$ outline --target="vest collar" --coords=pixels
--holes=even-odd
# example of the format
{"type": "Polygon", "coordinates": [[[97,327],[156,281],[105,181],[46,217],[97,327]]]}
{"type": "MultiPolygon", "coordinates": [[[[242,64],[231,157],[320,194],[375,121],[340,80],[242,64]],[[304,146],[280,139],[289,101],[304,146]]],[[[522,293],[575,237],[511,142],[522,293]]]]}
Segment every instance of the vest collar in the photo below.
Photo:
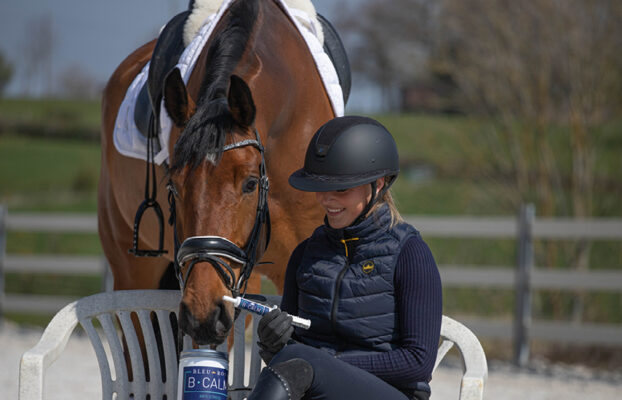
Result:
{"type": "Polygon", "coordinates": [[[324,219],[324,229],[328,237],[332,240],[339,242],[344,239],[359,238],[356,244],[372,241],[384,232],[389,230],[391,222],[391,213],[387,204],[383,204],[359,223],[344,228],[338,229],[333,228],[329,225],[326,216],[324,219]]]}

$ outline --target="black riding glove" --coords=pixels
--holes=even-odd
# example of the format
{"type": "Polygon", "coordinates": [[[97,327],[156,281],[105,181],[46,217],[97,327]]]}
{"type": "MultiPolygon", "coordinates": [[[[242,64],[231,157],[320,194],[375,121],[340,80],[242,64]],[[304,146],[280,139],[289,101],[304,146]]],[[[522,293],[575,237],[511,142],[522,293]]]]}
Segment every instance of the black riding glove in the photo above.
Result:
{"type": "Polygon", "coordinates": [[[269,363],[273,356],[285,346],[291,337],[294,329],[291,316],[277,308],[262,317],[258,325],[257,331],[259,339],[258,344],[260,348],[259,354],[266,363],[269,363]]]}

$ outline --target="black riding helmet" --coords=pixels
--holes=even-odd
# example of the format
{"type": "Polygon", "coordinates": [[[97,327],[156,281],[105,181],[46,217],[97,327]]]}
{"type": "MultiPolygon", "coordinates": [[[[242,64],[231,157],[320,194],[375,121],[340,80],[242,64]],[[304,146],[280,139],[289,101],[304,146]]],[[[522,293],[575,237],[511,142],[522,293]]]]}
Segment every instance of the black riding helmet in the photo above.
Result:
{"type": "Polygon", "coordinates": [[[399,159],[396,144],[392,136],[384,126],[374,119],[358,116],[345,116],[332,119],[319,128],[312,138],[306,152],[304,167],[294,172],[289,179],[290,186],[303,191],[321,192],[347,189],[366,184],[372,184],[372,199],[360,216],[366,215],[373,205],[388,189],[395,179],[399,172],[399,159]],[[387,176],[384,187],[378,196],[374,196],[376,189],[376,179],[387,176]]]}

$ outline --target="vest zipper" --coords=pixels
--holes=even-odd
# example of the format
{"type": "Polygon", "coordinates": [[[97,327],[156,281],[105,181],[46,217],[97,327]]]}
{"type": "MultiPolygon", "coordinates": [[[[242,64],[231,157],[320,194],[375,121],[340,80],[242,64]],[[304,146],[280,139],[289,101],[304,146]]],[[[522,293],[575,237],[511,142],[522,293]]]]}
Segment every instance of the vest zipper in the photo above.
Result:
{"type": "Polygon", "coordinates": [[[349,262],[340,272],[337,278],[335,285],[335,293],[332,306],[331,315],[331,324],[334,332],[336,325],[336,315],[339,299],[339,293],[341,282],[343,278],[349,267],[349,262]]]}
{"type": "Polygon", "coordinates": [[[341,239],[340,241],[344,244],[346,259],[346,265],[342,269],[339,274],[335,283],[335,289],[332,307],[331,312],[331,325],[334,332],[336,329],[336,314],[339,301],[339,293],[342,280],[350,265],[348,249],[347,242],[356,240],[360,240],[357,238],[352,238],[350,239],[341,239]]]}

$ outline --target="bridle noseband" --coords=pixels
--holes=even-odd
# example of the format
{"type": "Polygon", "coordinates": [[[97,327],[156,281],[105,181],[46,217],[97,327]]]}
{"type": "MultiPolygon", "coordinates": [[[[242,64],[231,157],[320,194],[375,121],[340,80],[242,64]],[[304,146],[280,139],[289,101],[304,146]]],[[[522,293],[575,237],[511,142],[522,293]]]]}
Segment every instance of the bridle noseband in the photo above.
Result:
{"type": "Polygon", "coordinates": [[[222,152],[248,146],[252,146],[258,149],[261,155],[258,205],[254,225],[247,241],[246,245],[243,249],[228,239],[220,236],[197,236],[186,238],[180,245],[177,233],[176,224],[175,189],[170,181],[168,187],[169,193],[168,197],[169,201],[171,216],[169,223],[173,226],[175,242],[175,270],[182,291],[195,264],[199,262],[208,262],[216,271],[232,294],[236,297],[245,292],[248,280],[257,261],[259,251],[258,247],[263,226],[266,225],[266,235],[264,251],[267,247],[270,239],[270,222],[267,198],[268,197],[269,183],[266,172],[264,151],[259,134],[255,128],[256,139],[243,140],[223,147],[222,152]],[[229,262],[234,262],[242,265],[237,279],[234,271],[229,262]],[[187,264],[188,268],[183,276],[181,269],[187,264]]]}

